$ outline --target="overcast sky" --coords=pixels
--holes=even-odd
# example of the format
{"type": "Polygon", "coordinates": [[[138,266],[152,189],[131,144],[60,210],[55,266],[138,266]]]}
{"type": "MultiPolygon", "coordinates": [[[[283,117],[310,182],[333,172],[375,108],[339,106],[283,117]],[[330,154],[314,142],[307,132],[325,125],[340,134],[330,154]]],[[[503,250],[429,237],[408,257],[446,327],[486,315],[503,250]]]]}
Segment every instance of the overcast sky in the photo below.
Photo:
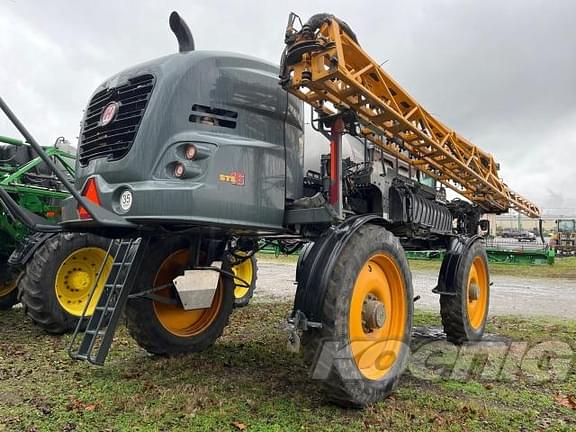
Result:
{"type": "MultiPolygon", "coordinates": [[[[458,0],[383,1],[341,0],[323,1],[164,1],[60,1],[0,0],[0,52],[3,64],[0,70],[0,93],[42,143],[51,143],[61,134],[76,143],[83,109],[95,87],[112,74],[138,63],[176,51],[177,43],[167,24],[170,11],[176,10],[186,19],[195,37],[197,48],[234,51],[254,55],[277,63],[283,47],[283,35],[289,11],[294,11],[306,19],[316,12],[331,12],[348,22],[358,36],[361,44],[376,60],[386,61],[385,69],[432,113],[452,128],[485,150],[492,152],[502,167],[501,174],[512,188],[546,209],[559,209],[555,213],[576,212],[576,10],[576,1],[485,1],[458,0]]],[[[0,119],[0,135],[18,136],[3,115],[0,119]]]]}

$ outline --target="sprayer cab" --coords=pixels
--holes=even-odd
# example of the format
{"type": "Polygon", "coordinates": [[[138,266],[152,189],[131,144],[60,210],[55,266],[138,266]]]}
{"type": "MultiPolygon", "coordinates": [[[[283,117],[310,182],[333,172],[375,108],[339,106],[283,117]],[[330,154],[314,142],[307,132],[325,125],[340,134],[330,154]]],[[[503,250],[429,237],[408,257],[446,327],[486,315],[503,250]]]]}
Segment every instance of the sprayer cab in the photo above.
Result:
{"type": "MultiPolygon", "coordinates": [[[[260,60],[233,53],[205,51],[187,51],[157,59],[129,69],[110,78],[95,90],[85,111],[79,142],[76,187],[100,206],[138,224],[226,225],[256,232],[278,231],[282,228],[285,200],[300,198],[302,188],[303,128],[302,103],[278,86],[278,67],[260,60]]],[[[66,225],[80,225],[84,220],[79,216],[76,201],[70,200],[64,213],[66,225]]]]}

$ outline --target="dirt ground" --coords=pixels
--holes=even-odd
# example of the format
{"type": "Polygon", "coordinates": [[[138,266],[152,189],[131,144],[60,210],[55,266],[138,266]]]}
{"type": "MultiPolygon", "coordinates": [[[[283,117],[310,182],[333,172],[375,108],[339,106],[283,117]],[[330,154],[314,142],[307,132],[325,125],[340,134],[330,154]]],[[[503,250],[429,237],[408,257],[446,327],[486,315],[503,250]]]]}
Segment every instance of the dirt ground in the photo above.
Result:
{"type": "MultiPolygon", "coordinates": [[[[291,305],[286,303],[259,303],[235,310],[223,335],[214,346],[204,352],[168,358],[152,356],[139,348],[122,325],[119,330],[106,365],[100,368],[70,360],[65,352],[71,336],[58,337],[46,335],[23,316],[21,308],[0,313],[0,432],[185,431],[237,431],[256,432],[305,431],[356,432],[360,431],[451,432],[553,431],[564,432],[576,430],[576,374],[570,365],[576,362],[576,321],[547,318],[494,317],[489,320],[484,349],[494,347],[490,361],[469,362],[469,354],[463,351],[458,367],[454,362],[455,346],[442,344],[439,314],[417,310],[414,316],[415,336],[412,341],[412,360],[397,389],[390,397],[363,410],[345,410],[328,403],[320,381],[310,377],[310,372],[301,355],[286,351],[287,335],[284,324],[291,305]],[[528,360],[508,361],[508,356],[495,341],[524,349],[528,360]],[[542,350],[551,343],[562,348],[561,357],[542,350]],[[429,361],[423,361],[430,346],[444,347],[446,354],[435,350],[429,361]],[[535,364],[534,352],[547,356],[535,364]]],[[[515,359],[518,351],[508,353],[515,359]]]]}
{"type": "MultiPolygon", "coordinates": [[[[552,316],[571,320],[576,319],[576,280],[559,278],[551,279],[535,279],[503,275],[492,275],[491,280],[493,284],[491,292],[490,314],[497,315],[552,316]]],[[[266,303],[292,300],[296,289],[295,280],[295,264],[289,263],[278,263],[260,260],[258,264],[258,278],[257,287],[253,301],[266,303]]],[[[422,297],[416,302],[416,308],[429,311],[439,311],[439,304],[438,295],[432,293],[432,288],[436,286],[438,275],[436,271],[428,270],[416,270],[412,272],[414,295],[422,297]]]]}

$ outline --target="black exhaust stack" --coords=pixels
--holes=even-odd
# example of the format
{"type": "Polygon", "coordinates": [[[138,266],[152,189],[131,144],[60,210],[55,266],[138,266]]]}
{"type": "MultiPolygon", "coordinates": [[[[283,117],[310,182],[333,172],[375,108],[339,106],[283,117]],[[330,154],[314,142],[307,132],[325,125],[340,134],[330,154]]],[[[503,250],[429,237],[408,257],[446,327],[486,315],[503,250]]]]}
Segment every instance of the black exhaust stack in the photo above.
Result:
{"type": "Polygon", "coordinates": [[[180,16],[177,12],[173,11],[170,16],[169,20],[169,24],[171,29],[175,35],[178,41],[179,47],[179,52],[183,53],[195,50],[195,45],[193,37],[191,32],[188,26],[184,20],[180,16]]]}

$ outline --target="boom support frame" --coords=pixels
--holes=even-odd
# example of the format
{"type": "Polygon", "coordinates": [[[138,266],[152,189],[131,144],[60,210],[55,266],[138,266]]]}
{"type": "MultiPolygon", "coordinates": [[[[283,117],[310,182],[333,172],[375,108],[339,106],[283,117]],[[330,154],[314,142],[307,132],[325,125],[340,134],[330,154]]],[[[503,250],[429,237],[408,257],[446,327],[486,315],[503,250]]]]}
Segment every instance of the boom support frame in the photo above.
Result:
{"type": "Polygon", "coordinates": [[[333,16],[327,16],[324,20],[312,19],[299,30],[293,29],[297,15],[292,14],[286,32],[286,47],[282,60],[281,81],[285,89],[313,107],[322,115],[331,116],[352,110],[360,129],[347,131],[364,137],[387,152],[414,167],[482,207],[487,212],[502,213],[511,208],[530,217],[539,217],[541,211],[537,206],[510,189],[498,175],[499,166],[491,154],[485,152],[446,126],[430,114],[412,97],[373,59],[359,46],[354,35],[347,26],[333,16]]]}

